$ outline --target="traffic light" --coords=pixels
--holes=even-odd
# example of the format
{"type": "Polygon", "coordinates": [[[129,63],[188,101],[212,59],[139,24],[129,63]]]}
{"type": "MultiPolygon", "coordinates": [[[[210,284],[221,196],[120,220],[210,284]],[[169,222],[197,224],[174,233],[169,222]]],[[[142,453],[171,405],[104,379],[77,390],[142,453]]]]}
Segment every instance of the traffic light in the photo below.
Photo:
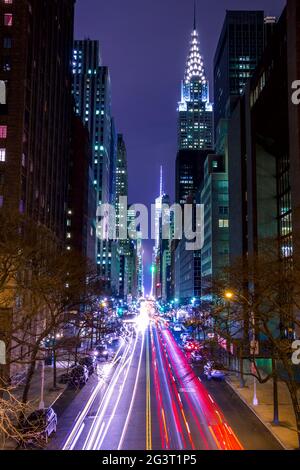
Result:
{"type": "Polygon", "coordinates": [[[117,313],[120,317],[123,316],[123,309],[124,308],[120,307],[117,309],[117,313]]]}

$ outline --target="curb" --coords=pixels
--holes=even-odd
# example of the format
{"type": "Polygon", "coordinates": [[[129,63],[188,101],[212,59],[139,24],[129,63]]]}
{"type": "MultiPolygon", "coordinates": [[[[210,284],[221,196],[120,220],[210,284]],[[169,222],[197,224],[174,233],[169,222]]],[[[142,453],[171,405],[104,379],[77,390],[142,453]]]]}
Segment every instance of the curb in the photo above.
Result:
{"type": "Polygon", "coordinates": [[[252,412],[259,420],[268,430],[283,448],[285,450],[295,450],[294,448],[288,447],[284,444],[281,440],[274,432],[271,425],[263,420],[255,410],[245,399],[238,391],[230,381],[230,380],[226,379],[226,382],[230,387],[233,391],[240,399],[252,412]]]}

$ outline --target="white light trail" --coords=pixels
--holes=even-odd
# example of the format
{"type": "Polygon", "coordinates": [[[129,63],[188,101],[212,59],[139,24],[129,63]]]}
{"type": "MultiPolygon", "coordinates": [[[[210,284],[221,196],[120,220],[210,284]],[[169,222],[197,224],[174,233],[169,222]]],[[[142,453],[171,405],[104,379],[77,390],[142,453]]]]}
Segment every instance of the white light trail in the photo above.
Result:
{"type": "Polygon", "coordinates": [[[138,384],[139,379],[140,375],[141,365],[144,348],[145,335],[143,332],[142,342],[139,360],[137,372],[135,382],[133,393],[129,409],[126,420],[121,437],[119,442],[118,449],[119,450],[121,450],[123,445],[124,439],[127,432],[128,427],[132,412],[132,409],[135,401],[138,384]]]}
{"type": "Polygon", "coordinates": [[[101,419],[99,422],[99,416],[102,420],[102,412],[100,416],[99,415],[103,404],[106,399],[106,404],[110,400],[112,394],[116,383],[119,377],[127,363],[129,359],[127,360],[128,353],[130,348],[130,344],[128,344],[121,359],[119,366],[114,375],[105,393],[99,406],[95,417],[87,438],[83,447],[84,451],[86,449],[90,450],[92,443],[95,439],[101,425],[101,419]],[[108,397],[108,401],[107,400],[108,397]]]}
{"type": "MultiPolygon", "coordinates": [[[[63,450],[69,450],[73,442],[73,440],[77,438],[77,435],[81,428],[82,424],[88,413],[104,383],[103,381],[99,381],[97,385],[89,399],[83,409],[77,416],[79,416],[69,436],[62,449],[63,450]]],[[[119,360],[119,354],[121,350],[122,344],[117,351],[115,358],[112,364],[109,365],[111,369],[119,360]]],[[[128,344],[124,353],[124,354],[130,346],[130,344],[128,344]]],[[[107,376],[110,369],[108,367],[106,371],[107,376]]]]}
{"type": "MultiPolygon", "coordinates": [[[[131,357],[126,361],[126,365],[129,361],[125,375],[124,379],[120,388],[117,400],[116,399],[115,405],[111,414],[105,430],[99,443],[97,440],[97,444],[93,446],[93,450],[100,450],[111,424],[115,416],[117,408],[118,408],[128,377],[133,358],[134,357],[138,339],[138,335],[135,341],[134,348],[132,352],[131,357]]],[[[101,413],[102,417],[105,413],[110,402],[110,399],[108,399],[101,413]]],[[[111,395],[114,391],[114,389],[112,388],[111,395]]]]}
{"type": "Polygon", "coordinates": [[[84,429],[85,425],[83,422],[82,424],[70,448],[70,450],[73,450],[74,449],[79,438],[82,433],[83,429],[84,429]]]}

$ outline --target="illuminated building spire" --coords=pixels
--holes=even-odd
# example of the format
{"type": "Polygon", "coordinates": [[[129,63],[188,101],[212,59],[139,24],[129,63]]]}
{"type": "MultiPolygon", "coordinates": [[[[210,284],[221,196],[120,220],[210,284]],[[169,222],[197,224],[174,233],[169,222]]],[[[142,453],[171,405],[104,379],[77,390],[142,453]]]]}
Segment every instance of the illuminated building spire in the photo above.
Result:
{"type": "Polygon", "coordinates": [[[206,80],[204,68],[203,59],[200,53],[200,46],[198,34],[196,24],[196,0],[194,3],[194,21],[193,30],[191,36],[190,47],[187,60],[185,72],[185,80],[184,78],[185,83],[190,83],[193,78],[196,78],[204,84],[206,83],[206,80]]]}
{"type": "Polygon", "coordinates": [[[160,170],[160,197],[164,196],[163,195],[163,168],[161,165],[160,170]]]}

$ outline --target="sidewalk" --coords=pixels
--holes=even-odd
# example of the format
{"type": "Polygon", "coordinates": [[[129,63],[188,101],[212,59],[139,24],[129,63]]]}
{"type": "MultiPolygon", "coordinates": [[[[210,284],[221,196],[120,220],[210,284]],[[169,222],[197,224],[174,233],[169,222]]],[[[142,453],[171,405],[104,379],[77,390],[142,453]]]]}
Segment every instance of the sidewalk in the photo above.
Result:
{"type": "MultiPolygon", "coordinates": [[[[60,368],[58,363],[57,368],[57,390],[53,390],[53,369],[50,365],[45,367],[44,392],[44,402],[46,408],[51,406],[65,390],[66,386],[67,385],[59,383],[59,379],[60,375],[66,372],[65,368],[60,368]]],[[[38,408],[39,406],[41,394],[41,370],[38,366],[33,377],[30,389],[29,396],[29,402],[30,408],[38,408]]],[[[23,386],[20,386],[15,389],[14,394],[16,397],[21,399],[23,390],[23,386]]]]}
{"type": "Polygon", "coordinates": [[[240,388],[239,378],[232,374],[227,378],[227,382],[231,387],[245,403],[267,427],[286,449],[291,450],[298,448],[298,439],[296,429],[296,424],[292,404],[287,387],[283,382],[278,382],[279,408],[279,416],[280,424],[276,426],[272,424],[273,416],[273,387],[271,381],[264,384],[257,383],[257,391],[258,405],[256,406],[252,405],[253,395],[253,378],[249,377],[245,378],[246,385],[244,388],[240,388]]]}

